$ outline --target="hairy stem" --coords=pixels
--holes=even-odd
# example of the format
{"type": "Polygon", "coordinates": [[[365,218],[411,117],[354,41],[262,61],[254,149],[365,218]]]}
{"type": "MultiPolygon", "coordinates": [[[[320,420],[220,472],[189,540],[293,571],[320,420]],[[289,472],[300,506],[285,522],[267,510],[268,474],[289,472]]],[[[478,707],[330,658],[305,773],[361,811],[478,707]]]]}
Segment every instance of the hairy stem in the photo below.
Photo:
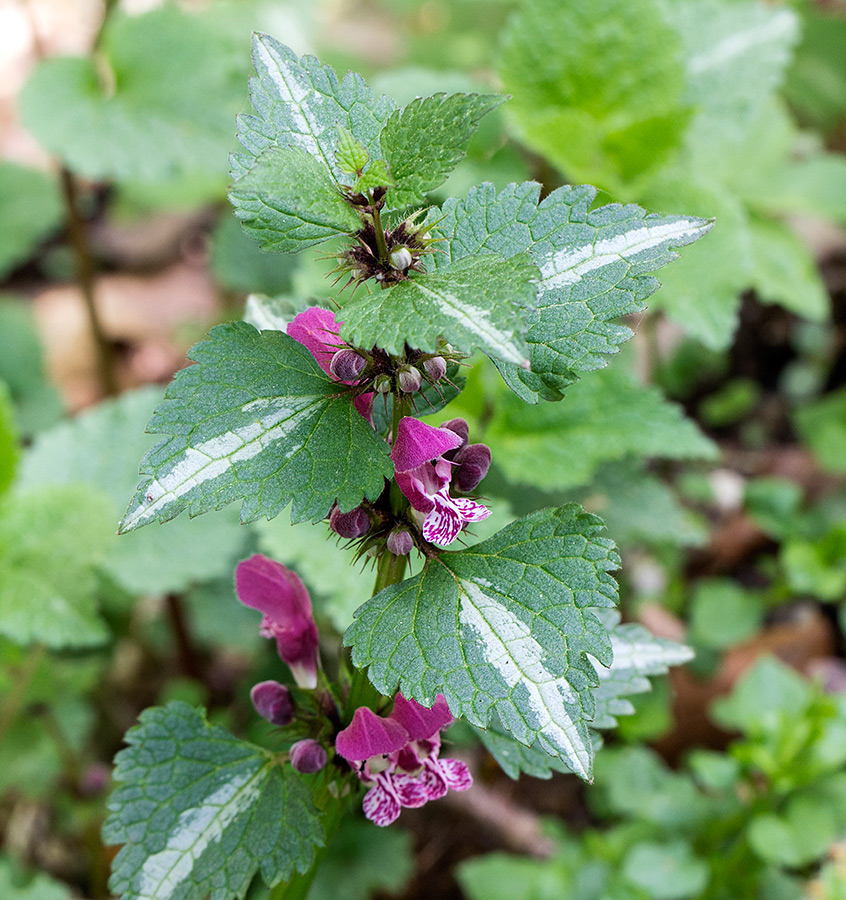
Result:
{"type": "Polygon", "coordinates": [[[85,223],[79,209],[78,196],[78,184],[76,178],[68,168],[62,167],[60,174],[67,220],[68,234],[75,261],[76,275],[85,305],[90,329],[95,342],[100,382],[104,393],[110,396],[118,394],[118,389],[113,348],[104,330],[97,307],[95,293],[95,263],[88,240],[85,223]]]}
{"type": "Polygon", "coordinates": [[[380,211],[375,204],[371,207],[372,211],[372,216],[375,232],[375,237],[380,260],[384,264],[388,264],[390,260],[386,241],[384,228],[381,221],[380,211]]]}

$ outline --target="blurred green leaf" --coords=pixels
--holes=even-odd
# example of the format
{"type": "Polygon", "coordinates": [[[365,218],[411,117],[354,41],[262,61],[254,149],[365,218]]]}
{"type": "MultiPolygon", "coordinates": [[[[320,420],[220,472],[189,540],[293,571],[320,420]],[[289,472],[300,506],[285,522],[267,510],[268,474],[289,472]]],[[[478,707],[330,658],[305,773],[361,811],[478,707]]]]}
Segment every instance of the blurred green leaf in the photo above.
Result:
{"type": "Polygon", "coordinates": [[[636,845],[625,858],[623,868],[625,875],[637,885],[647,891],[652,900],[682,900],[699,896],[709,881],[709,872],[707,864],[695,856],[690,846],[682,841],[672,841],[666,843],[646,842],[636,845]]]}
{"type": "Polygon", "coordinates": [[[42,434],[26,455],[21,468],[20,481],[22,487],[57,485],[83,485],[106,493],[112,502],[109,519],[113,536],[108,540],[102,566],[119,584],[134,594],[180,592],[193,584],[231,575],[239,555],[244,552],[248,531],[240,525],[236,509],[226,509],[212,513],[196,521],[180,521],[119,536],[113,535],[126,502],[139,480],[138,464],[145,452],[156,442],[156,438],[145,433],[146,424],[162,396],[162,388],[146,387],[105,402],[42,434]]]}
{"type": "Polygon", "coordinates": [[[306,900],[337,900],[339,886],[343,885],[343,900],[366,900],[377,892],[392,895],[400,892],[414,870],[411,837],[408,833],[396,828],[379,828],[368,822],[347,816],[332,842],[327,855],[321,864],[306,900]]]}
{"type": "Polygon", "coordinates": [[[511,115],[523,140],[554,163],[572,182],[587,181],[618,195],[635,178],[659,165],[679,142],[689,114],[683,103],[684,73],[679,37],[665,20],[660,4],[651,0],[584,0],[563,4],[554,0],[529,0],[510,21],[504,33],[500,74],[505,88],[514,98],[505,111],[511,115]]]}
{"type": "Polygon", "coordinates": [[[724,649],[735,645],[751,637],[758,629],[763,621],[764,611],[763,599],[759,594],[728,579],[710,579],[699,583],[693,593],[690,609],[690,642],[715,649],[724,649]]]}
{"type": "Polygon", "coordinates": [[[9,859],[0,857],[0,895],[5,900],[73,900],[73,894],[68,886],[41,872],[28,875],[20,871],[16,865],[9,859]]]}
{"type": "Polygon", "coordinates": [[[62,221],[62,205],[55,177],[46,173],[9,162],[0,161],[0,246],[0,279],[18,265],[28,260],[40,243],[58,229],[62,221]]]}
{"type": "Polygon", "coordinates": [[[788,584],[796,594],[808,594],[825,601],[834,601],[846,599],[846,524],[812,540],[792,539],[782,545],[780,557],[788,584]]]}
{"type": "Polygon", "coordinates": [[[12,295],[0,295],[0,379],[7,383],[15,409],[17,425],[22,436],[29,436],[55,423],[62,413],[62,402],[55,388],[45,380],[43,355],[34,320],[24,300],[12,295]]]}
{"type": "Polygon", "coordinates": [[[2,495],[11,483],[13,479],[17,468],[19,453],[17,442],[17,431],[15,424],[13,410],[9,391],[4,382],[0,381],[0,495],[2,495]]]}
{"type": "Polygon", "coordinates": [[[790,798],[782,814],[766,813],[755,817],[749,825],[748,838],[754,851],[764,860],[792,868],[797,868],[817,860],[826,853],[837,837],[837,829],[833,814],[825,804],[800,796],[790,798]]]}
{"type": "Polygon", "coordinates": [[[823,468],[829,471],[840,474],[846,473],[846,387],[827,395],[815,402],[798,407],[794,413],[794,420],[803,441],[809,448],[823,468]]]}
{"type": "Polygon", "coordinates": [[[232,120],[244,104],[248,62],[243,47],[249,33],[218,22],[213,13],[189,14],[172,3],[150,12],[134,16],[117,13],[107,25],[96,64],[92,58],[56,57],[42,61],[21,93],[21,115],[25,126],[46,149],[61,159],[78,174],[96,180],[110,179],[167,180],[195,171],[219,174],[221,190],[225,184],[227,155],[232,146],[232,120]]]}
{"type": "Polygon", "coordinates": [[[224,289],[245,294],[254,293],[267,295],[271,297],[289,292],[291,288],[291,278],[298,262],[293,255],[267,253],[260,250],[254,241],[247,236],[234,216],[228,213],[222,216],[212,235],[211,242],[211,267],[216,282],[224,289]]]}
{"type": "Polygon", "coordinates": [[[108,632],[98,613],[96,597],[97,583],[94,568],[103,558],[110,529],[109,503],[100,491],[79,486],[48,487],[7,495],[0,502],[0,633],[21,644],[42,643],[54,649],[98,646],[107,640],[108,632]]]}

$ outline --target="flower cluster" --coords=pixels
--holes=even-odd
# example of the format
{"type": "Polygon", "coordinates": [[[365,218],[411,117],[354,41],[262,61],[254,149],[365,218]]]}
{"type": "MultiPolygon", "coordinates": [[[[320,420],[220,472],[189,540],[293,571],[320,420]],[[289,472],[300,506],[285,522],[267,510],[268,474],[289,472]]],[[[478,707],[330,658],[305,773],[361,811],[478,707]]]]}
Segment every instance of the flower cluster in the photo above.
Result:
{"type": "Polygon", "coordinates": [[[423,515],[422,534],[427,541],[446,546],[456,539],[466,523],[480,521],[490,516],[490,510],[472,499],[450,496],[450,486],[455,474],[460,481],[463,468],[459,454],[469,454],[465,480],[468,484],[478,475],[474,488],[486,473],[490,462],[490,451],[483,445],[467,445],[465,420],[452,420],[454,430],[448,426],[439,428],[428,425],[412,417],[404,417],[400,422],[391,455],[395,465],[395,479],[414,510],[423,515]],[[474,448],[484,448],[485,453],[481,451],[470,452],[474,448]]]}
{"type": "Polygon", "coordinates": [[[428,709],[398,693],[390,716],[381,717],[365,706],[358,708],[350,725],[337,735],[335,751],[348,762],[359,778],[369,789],[362,803],[365,816],[379,826],[387,826],[396,820],[402,808],[415,808],[442,797],[450,790],[464,791],[472,785],[472,778],[465,764],[457,759],[440,759],[441,740],[439,732],[453,721],[444,696],[439,694],[433,707],[428,709]]]}

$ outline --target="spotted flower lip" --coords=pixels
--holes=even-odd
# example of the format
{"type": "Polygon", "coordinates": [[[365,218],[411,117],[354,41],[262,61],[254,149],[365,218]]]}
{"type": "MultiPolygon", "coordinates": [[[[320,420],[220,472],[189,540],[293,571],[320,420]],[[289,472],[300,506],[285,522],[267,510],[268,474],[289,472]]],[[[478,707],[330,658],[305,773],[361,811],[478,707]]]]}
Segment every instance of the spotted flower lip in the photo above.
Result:
{"type": "Polygon", "coordinates": [[[455,541],[466,523],[480,521],[488,517],[491,513],[485,506],[471,499],[452,497],[449,492],[455,464],[445,456],[461,448],[465,442],[462,434],[447,428],[436,428],[411,417],[405,417],[400,420],[391,454],[395,467],[395,480],[415,511],[425,514],[422,526],[423,537],[433,544],[448,545],[455,541]]]}
{"type": "MultiPolygon", "coordinates": [[[[310,352],[324,372],[335,381],[346,384],[355,384],[355,381],[344,381],[335,377],[331,370],[332,361],[338,351],[345,346],[339,335],[340,327],[343,323],[338,321],[332,311],[317,307],[309,307],[295,316],[287,327],[287,334],[301,344],[310,352]]],[[[373,393],[365,393],[356,397],[354,403],[356,410],[372,424],[373,393]]]]}
{"type": "Polygon", "coordinates": [[[381,826],[390,825],[399,815],[402,808],[415,808],[445,795],[449,789],[463,791],[471,786],[472,778],[465,764],[459,760],[439,758],[441,744],[440,730],[450,724],[453,718],[443,695],[438,695],[431,710],[397,693],[390,716],[382,717],[365,707],[358,708],[350,725],[337,735],[336,752],[347,760],[362,782],[370,788],[363,800],[363,810],[367,818],[381,826]]]}
{"type": "Polygon", "coordinates": [[[276,639],[279,656],[290,668],[298,685],[307,688],[317,687],[318,646],[318,632],[313,618],[310,596],[304,584],[296,574],[281,564],[260,554],[255,555],[239,563],[236,570],[236,590],[239,600],[245,605],[264,613],[260,629],[262,636],[276,639]]]}

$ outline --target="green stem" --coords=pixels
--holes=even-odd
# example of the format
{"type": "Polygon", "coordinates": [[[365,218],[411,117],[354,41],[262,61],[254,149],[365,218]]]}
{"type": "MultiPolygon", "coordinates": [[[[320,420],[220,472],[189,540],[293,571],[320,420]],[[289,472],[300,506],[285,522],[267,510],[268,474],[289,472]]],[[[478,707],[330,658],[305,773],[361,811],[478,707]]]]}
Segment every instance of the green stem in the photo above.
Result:
{"type": "Polygon", "coordinates": [[[380,260],[384,264],[389,264],[389,255],[385,237],[385,232],[382,224],[379,210],[374,204],[372,207],[372,216],[375,232],[375,237],[380,260]]]}
{"type": "Polygon", "coordinates": [[[337,832],[343,817],[343,801],[330,796],[327,801],[324,811],[323,821],[325,836],[324,845],[317,849],[314,862],[306,873],[295,873],[288,882],[279,884],[272,888],[268,896],[268,900],[305,900],[309,892],[320,865],[323,861],[337,832]]]}
{"type": "Polygon", "coordinates": [[[67,220],[68,234],[75,261],[77,280],[84,301],[90,329],[96,346],[99,375],[102,388],[106,395],[112,396],[118,394],[118,388],[114,352],[113,347],[103,327],[97,306],[95,294],[95,265],[88,239],[85,222],[79,209],[78,198],[78,186],[76,178],[68,168],[62,167],[60,174],[67,220]]]}

